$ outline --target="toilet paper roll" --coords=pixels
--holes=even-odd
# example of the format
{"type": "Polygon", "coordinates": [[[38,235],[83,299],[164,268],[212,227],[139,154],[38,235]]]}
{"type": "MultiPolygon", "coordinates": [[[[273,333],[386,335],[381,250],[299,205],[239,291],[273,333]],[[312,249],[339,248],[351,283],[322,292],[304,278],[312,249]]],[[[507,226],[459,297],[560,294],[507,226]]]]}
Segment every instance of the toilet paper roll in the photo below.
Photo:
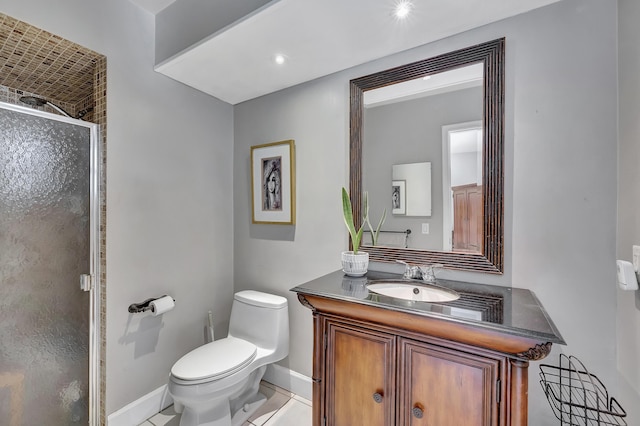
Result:
{"type": "Polygon", "coordinates": [[[154,316],[160,315],[164,313],[173,309],[175,305],[174,299],[170,296],[163,296],[151,302],[150,303],[152,314],[154,316]]]}

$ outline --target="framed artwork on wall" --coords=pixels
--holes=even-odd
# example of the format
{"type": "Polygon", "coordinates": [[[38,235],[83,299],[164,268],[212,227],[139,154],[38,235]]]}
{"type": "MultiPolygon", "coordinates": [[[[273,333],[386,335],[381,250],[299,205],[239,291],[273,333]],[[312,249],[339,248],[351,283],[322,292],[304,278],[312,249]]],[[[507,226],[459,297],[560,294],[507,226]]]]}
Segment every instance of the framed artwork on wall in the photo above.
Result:
{"type": "Polygon", "coordinates": [[[252,198],[252,223],[261,224],[277,224],[290,225],[295,224],[295,146],[293,140],[251,146],[251,176],[252,198]]]}
{"type": "Polygon", "coordinates": [[[392,183],[392,214],[397,215],[404,215],[406,212],[406,184],[405,180],[393,180],[392,183]]]}

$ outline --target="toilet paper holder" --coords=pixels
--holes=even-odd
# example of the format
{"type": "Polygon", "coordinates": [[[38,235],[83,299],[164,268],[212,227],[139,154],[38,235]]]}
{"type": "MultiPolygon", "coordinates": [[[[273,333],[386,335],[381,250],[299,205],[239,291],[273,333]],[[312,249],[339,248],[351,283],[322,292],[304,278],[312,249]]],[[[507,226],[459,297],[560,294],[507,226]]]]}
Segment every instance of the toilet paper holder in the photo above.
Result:
{"type": "MultiPolygon", "coordinates": [[[[168,296],[164,295],[156,298],[150,298],[140,303],[136,303],[132,304],[128,307],[128,312],[131,313],[140,313],[148,311],[152,309],[151,303],[157,300],[168,296]]],[[[176,300],[172,298],[174,302],[176,300]]]]}

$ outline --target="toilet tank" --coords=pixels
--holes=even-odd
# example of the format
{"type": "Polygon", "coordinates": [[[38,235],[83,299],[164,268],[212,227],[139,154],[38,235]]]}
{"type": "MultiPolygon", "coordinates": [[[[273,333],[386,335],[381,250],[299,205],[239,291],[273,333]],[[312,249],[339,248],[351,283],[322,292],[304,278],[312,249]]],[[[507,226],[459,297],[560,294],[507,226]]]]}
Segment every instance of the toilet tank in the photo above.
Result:
{"type": "Polygon", "coordinates": [[[289,327],[287,299],[281,296],[250,290],[235,293],[230,317],[229,332],[230,336],[246,340],[254,344],[258,347],[276,352],[277,360],[287,356],[289,347],[289,327]]]}

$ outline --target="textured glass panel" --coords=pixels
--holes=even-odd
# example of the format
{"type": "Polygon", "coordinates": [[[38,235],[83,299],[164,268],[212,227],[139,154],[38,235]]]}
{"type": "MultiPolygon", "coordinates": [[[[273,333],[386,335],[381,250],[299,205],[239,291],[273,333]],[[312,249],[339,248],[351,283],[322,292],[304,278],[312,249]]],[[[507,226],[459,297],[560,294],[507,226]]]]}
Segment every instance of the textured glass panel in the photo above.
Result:
{"type": "Polygon", "coordinates": [[[63,426],[88,423],[88,378],[89,294],[79,290],[79,275],[89,272],[89,224],[90,132],[88,128],[8,110],[0,109],[0,425],[34,425],[63,426]]]}

